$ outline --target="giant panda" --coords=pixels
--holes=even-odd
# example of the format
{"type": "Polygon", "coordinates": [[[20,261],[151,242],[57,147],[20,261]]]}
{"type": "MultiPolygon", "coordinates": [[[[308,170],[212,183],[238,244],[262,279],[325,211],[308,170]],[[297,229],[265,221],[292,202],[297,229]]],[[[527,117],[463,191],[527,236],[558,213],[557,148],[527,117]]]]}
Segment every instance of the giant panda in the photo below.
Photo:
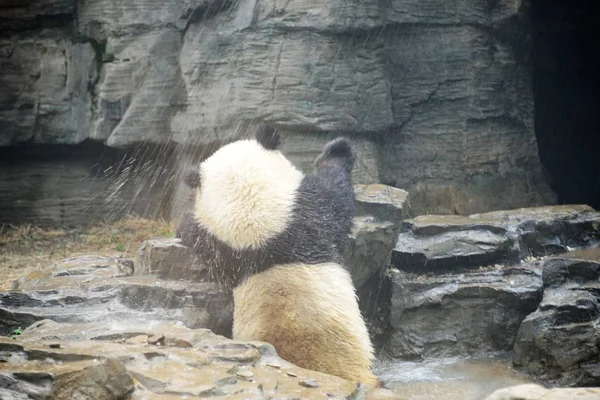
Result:
{"type": "Polygon", "coordinates": [[[234,298],[233,338],[237,340],[256,340],[271,343],[282,358],[304,368],[322,372],[374,386],[381,386],[381,382],[371,371],[374,352],[365,323],[359,310],[356,293],[350,276],[343,264],[342,254],[348,242],[354,213],[354,193],[351,178],[355,155],[351,142],[345,138],[339,138],[327,143],[315,161],[316,172],[305,176],[278,150],[279,134],[272,126],[261,126],[254,139],[241,140],[227,144],[186,174],[184,181],[195,190],[194,210],[185,216],[176,234],[184,244],[195,249],[208,269],[210,277],[232,289],[234,298]]]}

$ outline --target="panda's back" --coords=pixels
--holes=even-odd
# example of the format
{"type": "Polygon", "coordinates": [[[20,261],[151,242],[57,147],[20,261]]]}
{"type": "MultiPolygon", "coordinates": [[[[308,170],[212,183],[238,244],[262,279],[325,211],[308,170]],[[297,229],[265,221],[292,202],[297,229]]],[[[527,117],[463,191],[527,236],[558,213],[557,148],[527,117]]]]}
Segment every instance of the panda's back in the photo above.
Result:
{"type": "Polygon", "coordinates": [[[314,370],[373,385],[377,385],[377,379],[370,370],[373,357],[373,349],[357,303],[354,288],[349,274],[340,265],[333,263],[309,265],[299,263],[277,266],[250,277],[234,290],[235,304],[233,338],[240,340],[256,340],[268,342],[273,345],[281,357],[303,368],[314,370]]]}

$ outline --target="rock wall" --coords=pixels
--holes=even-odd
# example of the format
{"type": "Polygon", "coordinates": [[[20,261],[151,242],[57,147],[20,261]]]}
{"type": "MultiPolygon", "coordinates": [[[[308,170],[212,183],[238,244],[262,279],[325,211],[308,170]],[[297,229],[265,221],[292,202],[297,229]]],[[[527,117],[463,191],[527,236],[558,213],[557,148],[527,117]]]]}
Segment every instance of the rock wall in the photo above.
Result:
{"type": "Polygon", "coordinates": [[[0,124],[0,146],[13,146],[24,143],[76,144],[88,139],[119,148],[141,144],[179,143],[186,149],[242,136],[247,128],[262,120],[278,123],[285,134],[283,149],[300,167],[307,167],[324,142],[334,135],[354,136],[360,153],[356,183],[382,182],[410,190],[413,213],[468,213],[552,203],[555,197],[543,180],[533,125],[533,100],[529,67],[525,57],[528,26],[527,13],[521,1],[468,0],[450,7],[440,0],[417,1],[333,0],[306,1],[252,0],[132,0],[125,3],[108,0],[12,0],[0,7],[0,124]]]}

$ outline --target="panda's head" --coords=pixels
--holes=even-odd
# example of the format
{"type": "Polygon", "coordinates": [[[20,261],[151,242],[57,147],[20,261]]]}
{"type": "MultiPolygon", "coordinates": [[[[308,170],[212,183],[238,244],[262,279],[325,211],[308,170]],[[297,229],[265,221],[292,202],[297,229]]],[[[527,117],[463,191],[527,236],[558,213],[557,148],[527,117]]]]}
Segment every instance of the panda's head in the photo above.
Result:
{"type": "Polygon", "coordinates": [[[241,140],[225,145],[200,164],[199,168],[188,171],[184,178],[185,183],[196,190],[196,196],[194,208],[196,221],[211,234],[235,250],[259,249],[270,239],[285,230],[291,220],[296,197],[296,192],[304,176],[277,148],[279,144],[279,136],[275,128],[268,126],[260,126],[255,139],[241,140]]]}

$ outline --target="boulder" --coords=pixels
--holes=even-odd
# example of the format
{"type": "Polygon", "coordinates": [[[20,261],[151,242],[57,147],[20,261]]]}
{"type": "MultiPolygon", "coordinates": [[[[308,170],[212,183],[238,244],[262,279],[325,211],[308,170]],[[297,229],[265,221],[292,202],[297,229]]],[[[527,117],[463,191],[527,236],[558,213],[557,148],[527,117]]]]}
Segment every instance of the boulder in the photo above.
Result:
{"type": "MultiPolygon", "coordinates": [[[[105,400],[116,400],[125,398],[134,391],[134,382],[132,378],[126,371],[122,363],[114,359],[105,359],[101,361],[92,360],[90,356],[88,360],[75,361],[53,365],[59,360],[46,359],[41,365],[34,362],[29,365],[12,366],[10,362],[0,368],[0,385],[5,387],[16,395],[25,395],[26,399],[32,398],[36,399],[73,398],[83,398],[105,400]]],[[[0,342],[0,350],[3,343],[0,342]]]]}
{"type": "Polygon", "coordinates": [[[123,321],[119,324],[108,324],[104,322],[81,324],[62,324],[44,319],[29,327],[16,339],[0,338],[0,393],[8,399],[29,395],[36,399],[67,398],[120,399],[128,397],[133,399],[194,397],[239,399],[256,398],[299,398],[314,399],[328,397],[339,398],[400,399],[387,390],[370,388],[332,376],[299,368],[281,359],[271,345],[260,342],[242,342],[230,340],[204,329],[189,329],[176,322],[123,321]]]}
{"type": "Polygon", "coordinates": [[[468,356],[500,351],[507,351],[511,349],[522,321],[530,313],[536,309],[541,299],[542,291],[541,271],[534,267],[516,267],[485,270],[474,272],[436,276],[418,276],[399,271],[392,272],[392,291],[390,321],[391,329],[384,345],[385,351],[394,357],[404,359],[416,359],[436,357],[468,356]]]}
{"type": "Polygon", "coordinates": [[[371,216],[382,222],[391,222],[396,229],[399,228],[404,218],[409,213],[406,209],[407,203],[408,193],[404,190],[381,184],[355,184],[354,188],[356,200],[356,216],[371,216]]]}
{"type": "Polygon", "coordinates": [[[138,251],[135,263],[136,266],[134,275],[138,276],[147,275],[154,275],[161,279],[195,281],[202,281],[206,274],[195,252],[181,243],[181,239],[177,238],[171,239],[154,239],[143,242],[138,251]]]}
{"type": "Polygon", "coordinates": [[[587,251],[581,251],[545,260],[543,266],[543,281],[545,289],[542,301],[538,309],[524,320],[519,330],[513,353],[513,364],[520,369],[532,375],[556,385],[572,387],[577,386],[600,386],[600,280],[600,263],[597,259],[584,259],[588,256],[596,258],[600,252],[596,247],[587,251]]]}

